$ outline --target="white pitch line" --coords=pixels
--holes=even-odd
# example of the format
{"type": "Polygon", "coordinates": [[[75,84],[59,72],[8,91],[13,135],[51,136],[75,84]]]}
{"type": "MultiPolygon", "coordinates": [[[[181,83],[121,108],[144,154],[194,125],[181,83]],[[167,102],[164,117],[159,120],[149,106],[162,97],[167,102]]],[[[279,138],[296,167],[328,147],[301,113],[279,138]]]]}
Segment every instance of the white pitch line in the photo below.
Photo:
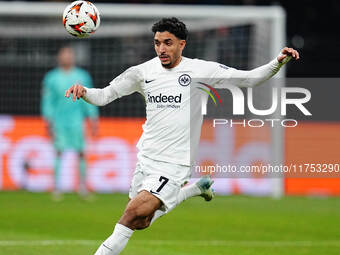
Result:
{"type": "Polygon", "coordinates": [[[0,246],[45,246],[64,245],[81,245],[85,246],[94,245],[100,244],[101,241],[91,240],[0,240],[0,246]]]}
{"type": "MultiPolygon", "coordinates": [[[[181,240],[131,240],[134,244],[141,245],[177,245],[208,246],[221,246],[228,247],[226,246],[243,247],[307,247],[330,246],[340,247],[340,240],[320,241],[253,241],[234,241],[212,240],[207,241],[205,240],[187,240],[189,241],[181,240]]],[[[0,240],[0,246],[4,247],[11,246],[61,246],[66,245],[89,246],[96,246],[100,244],[103,240],[0,240]]]]}
{"type": "Polygon", "coordinates": [[[207,240],[198,241],[188,240],[190,241],[178,240],[146,240],[141,242],[140,240],[141,244],[160,245],[174,245],[179,244],[183,245],[202,246],[223,246],[227,247],[227,246],[250,247],[285,247],[289,246],[296,247],[303,247],[326,246],[340,246],[340,240],[324,241],[250,241],[235,241],[213,240],[205,241],[207,240]]]}

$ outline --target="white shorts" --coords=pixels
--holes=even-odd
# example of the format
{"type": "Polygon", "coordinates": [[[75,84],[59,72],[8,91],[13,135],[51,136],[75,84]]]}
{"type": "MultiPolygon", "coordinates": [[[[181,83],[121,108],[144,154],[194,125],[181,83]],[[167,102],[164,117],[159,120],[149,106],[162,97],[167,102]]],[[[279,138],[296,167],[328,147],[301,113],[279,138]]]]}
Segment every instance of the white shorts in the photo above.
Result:
{"type": "Polygon", "coordinates": [[[161,210],[166,212],[177,204],[177,196],[179,192],[181,187],[189,180],[191,174],[191,170],[190,166],[179,165],[161,161],[153,160],[144,156],[139,155],[138,160],[131,184],[129,194],[129,198],[131,199],[137,196],[138,193],[144,190],[149,192],[161,200],[163,204],[161,210]]]}

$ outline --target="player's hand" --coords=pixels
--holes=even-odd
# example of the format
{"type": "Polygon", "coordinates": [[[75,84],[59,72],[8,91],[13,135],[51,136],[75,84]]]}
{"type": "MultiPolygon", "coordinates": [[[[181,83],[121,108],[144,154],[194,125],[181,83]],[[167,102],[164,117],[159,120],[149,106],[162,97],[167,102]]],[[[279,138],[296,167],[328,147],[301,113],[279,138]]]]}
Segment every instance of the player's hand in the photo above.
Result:
{"type": "Polygon", "coordinates": [[[284,61],[286,58],[288,61],[289,57],[295,58],[293,59],[298,60],[300,58],[299,55],[298,51],[294,50],[296,49],[286,47],[282,49],[279,56],[278,55],[277,59],[280,63],[284,61]]]}
{"type": "Polygon", "coordinates": [[[82,85],[76,84],[72,86],[65,92],[65,97],[69,98],[71,94],[73,94],[72,99],[74,102],[77,98],[78,100],[86,94],[86,90],[82,85]]]}

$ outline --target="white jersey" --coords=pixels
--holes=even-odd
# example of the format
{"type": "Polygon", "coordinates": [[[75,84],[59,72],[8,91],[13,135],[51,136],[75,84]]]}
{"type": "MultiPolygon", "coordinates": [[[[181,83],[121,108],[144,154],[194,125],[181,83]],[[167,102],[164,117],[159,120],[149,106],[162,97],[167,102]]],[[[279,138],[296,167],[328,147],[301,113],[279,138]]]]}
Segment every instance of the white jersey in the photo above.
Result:
{"type": "Polygon", "coordinates": [[[140,154],[149,158],[156,160],[189,166],[193,163],[195,152],[199,143],[201,128],[203,117],[201,114],[200,106],[191,110],[190,103],[191,96],[190,89],[192,81],[203,78],[211,80],[210,86],[218,88],[224,87],[215,81],[219,79],[228,79],[237,86],[253,86],[271,77],[280,69],[281,65],[276,59],[265,65],[250,71],[243,71],[227,67],[218,63],[196,59],[192,59],[183,57],[181,61],[176,67],[169,69],[163,67],[158,57],[156,57],[148,61],[139,65],[130,68],[110,82],[110,85],[103,89],[91,89],[87,88],[87,92],[84,98],[87,102],[97,105],[105,105],[120,97],[137,92],[141,93],[145,97],[146,107],[146,120],[143,126],[143,133],[137,145],[140,154]]]}

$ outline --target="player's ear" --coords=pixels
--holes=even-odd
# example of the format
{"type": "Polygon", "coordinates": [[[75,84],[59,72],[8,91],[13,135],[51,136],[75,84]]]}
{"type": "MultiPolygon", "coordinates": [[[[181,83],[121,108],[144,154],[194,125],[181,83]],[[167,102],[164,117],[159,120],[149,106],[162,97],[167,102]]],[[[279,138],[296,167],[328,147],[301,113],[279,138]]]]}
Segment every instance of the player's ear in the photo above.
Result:
{"type": "Polygon", "coordinates": [[[186,44],[186,40],[180,40],[180,47],[182,51],[184,49],[186,44]]]}

